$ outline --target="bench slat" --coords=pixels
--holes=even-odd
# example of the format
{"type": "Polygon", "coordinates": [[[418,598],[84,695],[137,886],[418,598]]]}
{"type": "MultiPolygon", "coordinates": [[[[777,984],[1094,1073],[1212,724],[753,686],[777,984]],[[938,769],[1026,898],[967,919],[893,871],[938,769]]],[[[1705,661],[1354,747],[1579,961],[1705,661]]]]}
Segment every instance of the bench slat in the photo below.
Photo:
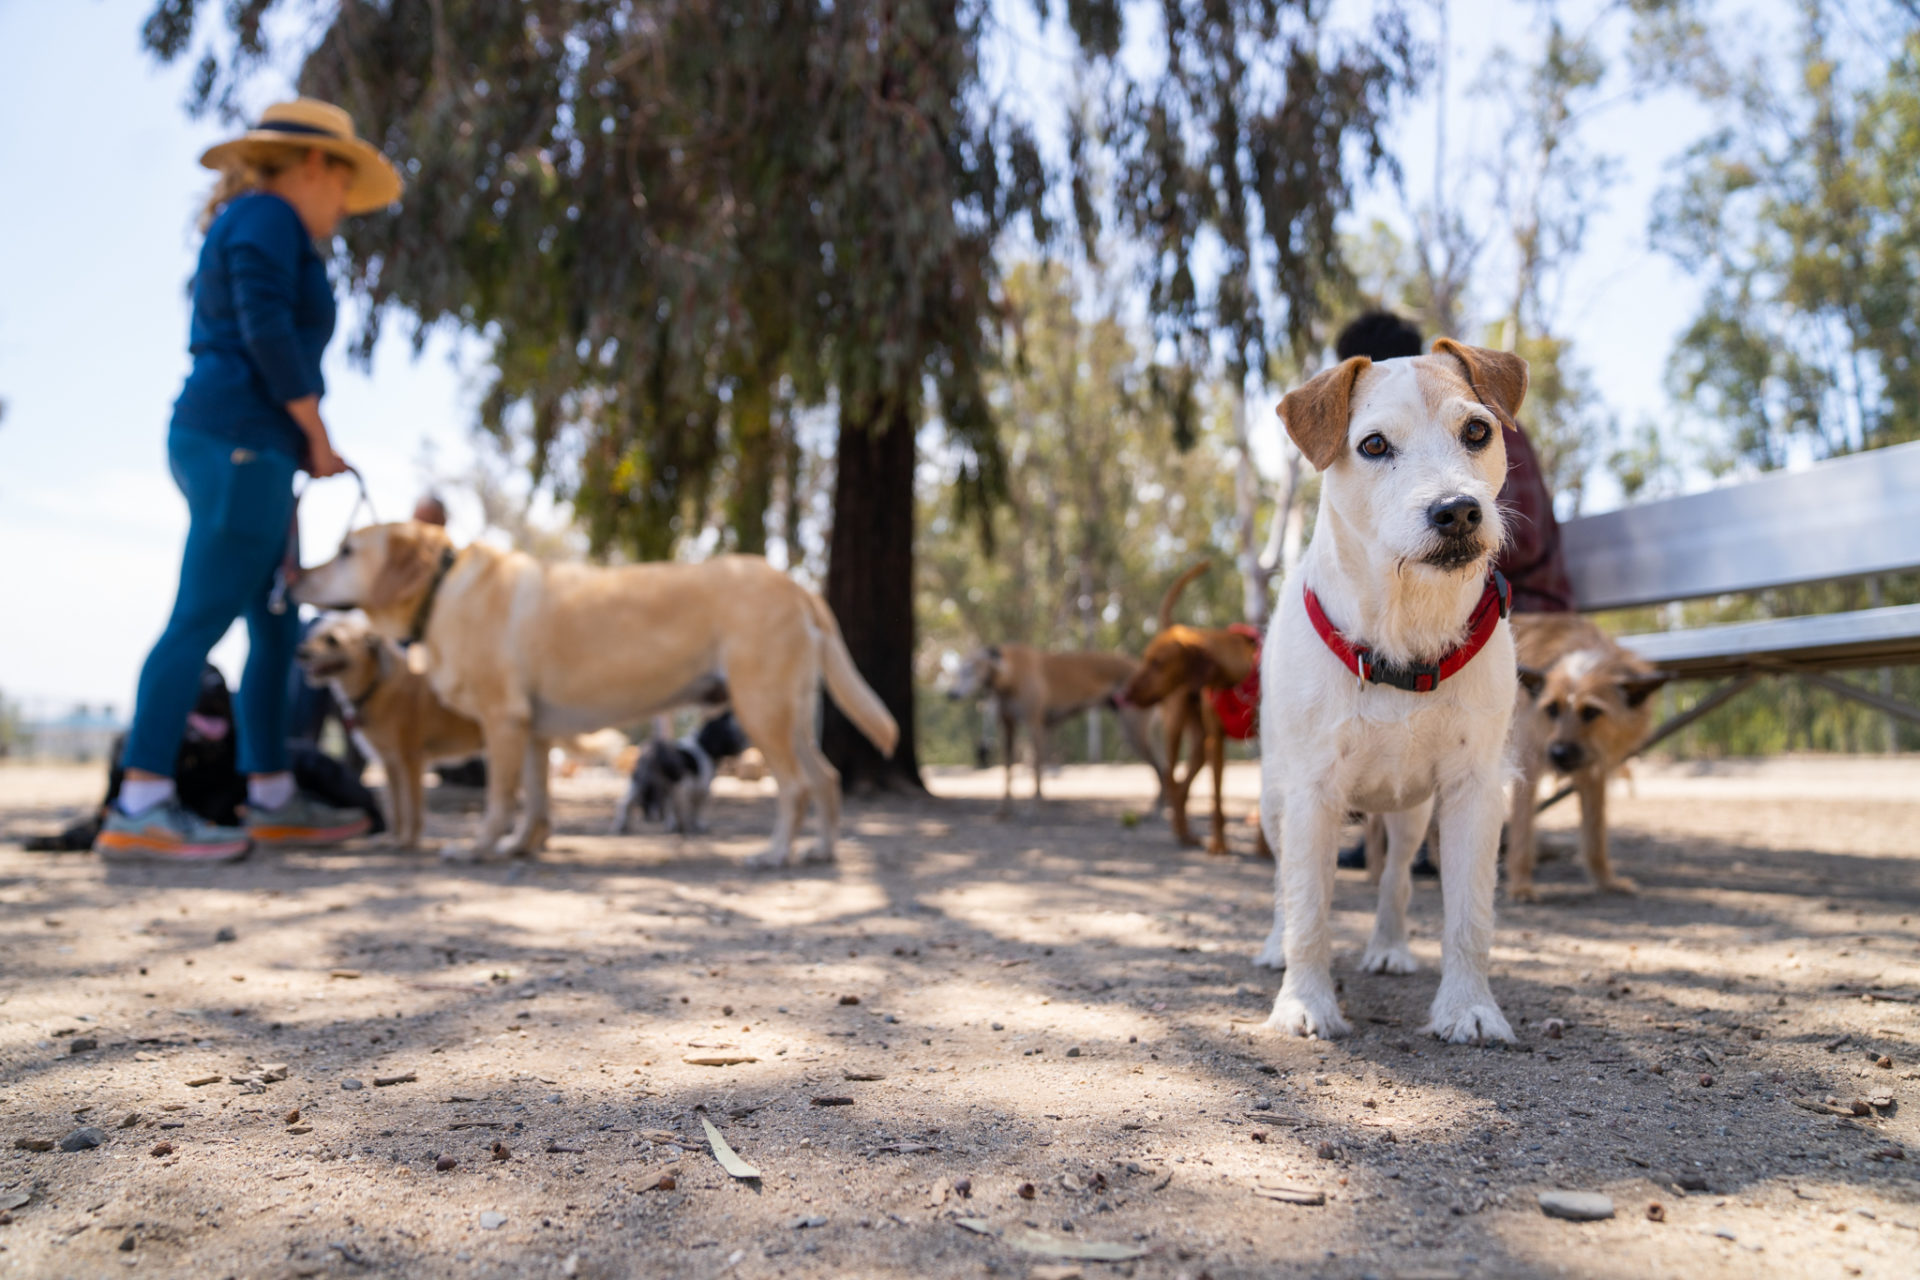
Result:
{"type": "Polygon", "coordinates": [[[1737,674],[1768,663],[1798,664],[1829,670],[1920,662],[1920,604],[1916,604],[1834,614],[1755,621],[1621,637],[1619,642],[1661,669],[1688,679],[1709,679],[1737,674]]]}
{"type": "Polygon", "coordinates": [[[1569,572],[1581,611],[1592,612],[1920,568],[1920,441],[1827,461],[1795,473],[1773,473],[1723,489],[1643,504],[1567,522],[1561,527],[1569,572]]]}

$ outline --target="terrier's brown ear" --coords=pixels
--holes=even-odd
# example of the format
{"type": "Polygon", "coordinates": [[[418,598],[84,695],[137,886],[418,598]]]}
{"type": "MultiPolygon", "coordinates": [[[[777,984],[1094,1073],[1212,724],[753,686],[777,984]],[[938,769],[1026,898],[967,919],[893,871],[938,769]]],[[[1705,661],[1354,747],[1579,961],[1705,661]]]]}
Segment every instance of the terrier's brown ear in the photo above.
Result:
{"type": "Polygon", "coordinates": [[[1371,366],[1370,358],[1355,356],[1320,374],[1283,397],[1278,410],[1290,437],[1317,470],[1325,470],[1343,451],[1351,416],[1352,393],[1359,374],[1371,366]]]}
{"type": "Polygon", "coordinates": [[[1484,404],[1501,411],[1510,419],[1516,415],[1525,397],[1529,384],[1528,363],[1513,353],[1465,345],[1444,337],[1435,340],[1431,353],[1450,355],[1463,364],[1475,394],[1484,404]]]}
{"type": "Polygon", "coordinates": [[[1522,665],[1517,668],[1518,681],[1526,688],[1529,695],[1537,697],[1543,688],[1546,678],[1546,673],[1537,669],[1522,665]]]}

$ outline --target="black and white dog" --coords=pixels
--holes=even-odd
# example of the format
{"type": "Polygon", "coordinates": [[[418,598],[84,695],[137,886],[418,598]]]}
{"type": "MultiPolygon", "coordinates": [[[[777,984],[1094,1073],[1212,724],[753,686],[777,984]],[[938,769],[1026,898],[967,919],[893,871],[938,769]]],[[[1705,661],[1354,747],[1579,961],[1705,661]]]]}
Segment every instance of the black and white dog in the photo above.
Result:
{"type": "Polygon", "coordinates": [[[730,709],[706,721],[696,733],[676,741],[653,740],[637,760],[613,827],[613,834],[629,834],[636,811],[650,821],[666,820],[668,832],[685,835],[706,830],[700,817],[719,763],[745,751],[750,744],[730,709]]]}

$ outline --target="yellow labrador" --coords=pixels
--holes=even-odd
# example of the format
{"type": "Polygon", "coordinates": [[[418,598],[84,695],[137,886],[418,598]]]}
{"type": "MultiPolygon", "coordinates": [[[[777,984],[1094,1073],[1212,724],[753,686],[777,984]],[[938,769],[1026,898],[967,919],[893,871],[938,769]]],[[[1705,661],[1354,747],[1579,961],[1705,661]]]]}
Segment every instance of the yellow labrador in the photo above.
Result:
{"type": "Polygon", "coordinates": [[[488,799],[483,825],[471,849],[442,855],[478,859],[536,851],[547,838],[548,749],[555,738],[638,721],[685,704],[730,700],[743,729],[763,754],[779,788],[777,824],[769,847],[755,864],[780,867],[794,861],[793,836],[810,799],[819,806],[819,842],[808,858],[831,859],[839,818],[839,778],[813,740],[821,678],[834,702],[884,754],[897,745],[897,723],[856,669],[826,604],[757,556],[725,556],[700,564],[663,563],[616,567],[543,563],[527,555],[476,543],[457,551],[443,528],[411,522],[370,526],[350,534],[335,559],[306,573],[293,590],[296,600],[328,608],[361,608],[377,633],[412,643],[409,656],[444,703],[481,723],[488,756],[488,799]],[[521,774],[529,795],[519,824],[509,833],[521,774]]]}

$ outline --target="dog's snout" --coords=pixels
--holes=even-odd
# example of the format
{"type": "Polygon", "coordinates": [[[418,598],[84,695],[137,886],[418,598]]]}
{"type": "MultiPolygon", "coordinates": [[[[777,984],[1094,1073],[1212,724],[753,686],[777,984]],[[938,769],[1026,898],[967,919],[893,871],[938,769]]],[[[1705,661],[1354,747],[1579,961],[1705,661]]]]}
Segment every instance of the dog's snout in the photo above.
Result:
{"type": "Polygon", "coordinates": [[[1558,771],[1569,772],[1579,767],[1585,759],[1585,753],[1581,746],[1573,742],[1557,741],[1548,746],[1547,754],[1550,762],[1558,771]]]}
{"type": "Polygon", "coordinates": [[[1444,499],[1430,506],[1427,513],[1430,526],[1444,537],[1462,537],[1477,534],[1485,516],[1479,499],[1464,495],[1444,499]]]}

